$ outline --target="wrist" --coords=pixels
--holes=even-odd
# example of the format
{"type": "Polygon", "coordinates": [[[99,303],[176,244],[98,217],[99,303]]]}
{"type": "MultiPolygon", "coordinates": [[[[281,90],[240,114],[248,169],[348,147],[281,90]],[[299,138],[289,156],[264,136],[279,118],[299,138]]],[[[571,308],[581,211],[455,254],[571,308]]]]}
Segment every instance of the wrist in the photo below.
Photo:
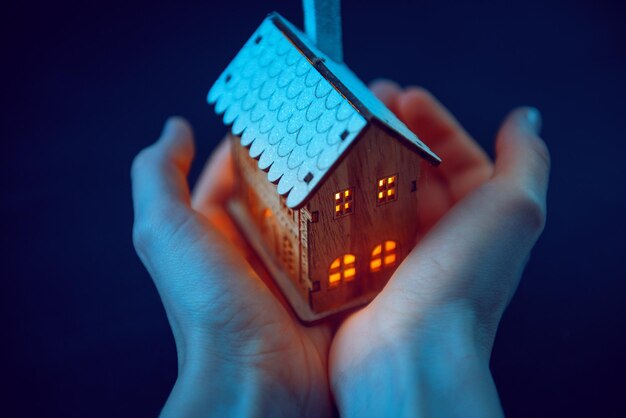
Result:
{"type": "Polygon", "coordinates": [[[242,414],[246,406],[241,401],[249,399],[250,386],[242,382],[235,382],[239,380],[249,380],[235,369],[229,370],[224,365],[203,363],[202,365],[195,364],[187,358],[184,363],[180,365],[177,378],[173,388],[161,413],[160,417],[211,417],[220,415],[225,416],[246,416],[242,414]],[[237,397],[235,390],[240,391],[243,396],[237,397]]]}
{"type": "Polygon", "coordinates": [[[227,416],[250,417],[281,416],[290,417],[299,415],[298,407],[294,402],[295,396],[289,392],[288,388],[251,367],[244,367],[224,361],[207,364],[197,365],[187,363],[179,373],[173,389],[161,414],[162,417],[223,417],[227,416]]]}
{"type": "Polygon", "coordinates": [[[414,323],[409,326],[387,323],[382,326],[393,331],[383,332],[384,337],[373,345],[368,354],[333,376],[332,385],[341,417],[365,417],[369,416],[418,417],[454,416],[465,417],[500,417],[502,413],[498,397],[489,368],[489,350],[485,349],[484,340],[476,330],[474,318],[468,314],[461,314],[452,310],[422,317],[419,324],[414,323]],[[362,388],[372,388],[366,392],[362,388]]]}
{"type": "MultiPolygon", "coordinates": [[[[268,352],[261,347],[244,347],[240,344],[208,344],[188,344],[180,358],[178,377],[161,415],[163,417],[223,417],[227,416],[248,417],[262,417],[273,416],[302,418],[321,415],[325,409],[315,399],[324,394],[315,393],[304,397],[300,385],[289,380],[289,366],[285,364],[285,359],[279,356],[279,366],[258,352],[268,352]],[[223,348],[228,347],[239,346],[238,352],[234,353],[223,348]]],[[[270,353],[269,358],[276,357],[270,353]]],[[[328,402],[327,395],[324,401],[328,402]]]]}

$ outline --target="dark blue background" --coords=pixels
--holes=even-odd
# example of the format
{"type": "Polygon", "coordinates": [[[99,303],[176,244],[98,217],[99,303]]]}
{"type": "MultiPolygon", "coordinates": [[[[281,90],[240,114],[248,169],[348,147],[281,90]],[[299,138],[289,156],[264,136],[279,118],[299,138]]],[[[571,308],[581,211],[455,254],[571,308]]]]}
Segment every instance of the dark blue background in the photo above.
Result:
{"type": "MultiPolygon", "coordinates": [[[[204,99],[212,82],[268,12],[276,10],[300,26],[300,1],[247,1],[123,2],[112,0],[70,3],[2,2],[1,13],[2,75],[1,150],[2,320],[2,415],[7,416],[155,416],[166,398],[176,374],[175,348],[156,290],[134,253],[131,242],[132,211],[128,168],[135,153],[158,137],[162,122],[170,114],[186,115],[196,128],[198,153],[191,180],[225,130],[204,99]]],[[[625,324],[626,186],[624,121],[626,108],[626,12],[622,2],[558,0],[497,1],[366,1],[344,0],[345,60],[365,81],[381,76],[427,87],[445,103],[488,151],[501,118],[514,106],[531,103],[542,110],[545,124],[543,134],[553,154],[548,226],[533,255],[517,295],[504,318],[494,351],[492,367],[505,410],[510,417],[589,416],[626,416],[625,324]]]]}

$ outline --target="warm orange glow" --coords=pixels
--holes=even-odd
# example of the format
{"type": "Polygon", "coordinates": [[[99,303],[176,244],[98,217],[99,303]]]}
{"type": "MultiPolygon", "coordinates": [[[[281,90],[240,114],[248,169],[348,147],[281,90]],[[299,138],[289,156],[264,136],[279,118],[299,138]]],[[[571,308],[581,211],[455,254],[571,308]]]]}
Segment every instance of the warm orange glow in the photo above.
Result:
{"type": "Polygon", "coordinates": [[[381,204],[397,200],[397,175],[392,176],[387,177],[378,180],[378,184],[377,203],[381,204]]]}
{"type": "Polygon", "coordinates": [[[356,273],[356,269],[353,267],[344,271],[344,279],[347,280],[352,280],[354,277],[356,273]]]}
{"type": "Polygon", "coordinates": [[[384,264],[386,265],[390,265],[395,263],[396,259],[396,255],[394,254],[389,255],[385,256],[384,260],[384,264]]]}
{"type": "Polygon", "coordinates": [[[380,258],[375,258],[377,259],[373,259],[370,263],[370,269],[372,272],[376,272],[380,270],[382,265],[382,262],[380,258]]]}
{"type": "Polygon", "coordinates": [[[329,287],[333,287],[339,285],[342,279],[345,281],[350,281],[356,278],[356,266],[355,268],[356,256],[353,254],[346,254],[336,259],[331,263],[329,270],[329,287]]]}
{"type": "Polygon", "coordinates": [[[390,266],[396,263],[397,257],[396,251],[397,247],[397,243],[394,241],[388,240],[380,244],[375,247],[372,252],[370,262],[370,272],[378,272],[384,267],[390,266]]]}
{"type": "Polygon", "coordinates": [[[263,213],[263,215],[266,219],[267,218],[272,216],[272,213],[270,209],[265,209],[263,213]]]}
{"type": "Polygon", "coordinates": [[[341,191],[334,193],[335,209],[335,219],[352,213],[353,211],[353,206],[352,189],[346,189],[341,191]]]}

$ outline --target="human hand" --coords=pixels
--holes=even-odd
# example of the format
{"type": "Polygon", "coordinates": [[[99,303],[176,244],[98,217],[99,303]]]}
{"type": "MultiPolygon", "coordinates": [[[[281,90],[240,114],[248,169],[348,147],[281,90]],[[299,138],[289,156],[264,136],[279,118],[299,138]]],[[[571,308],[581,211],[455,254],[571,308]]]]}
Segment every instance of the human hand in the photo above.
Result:
{"type": "Polygon", "coordinates": [[[331,387],[341,414],[347,417],[457,416],[470,417],[502,416],[502,411],[488,366],[491,350],[499,321],[516,288],[530,251],[544,227],[549,166],[549,156],[546,146],[538,136],[540,116],[534,108],[519,108],[507,117],[497,137],[495,165],[437,100],[422,89],[412,88],[403,91],[389,81],[373,85],[373,90],[402,120],[442,158],[443,162],[437,169],[425,165],[419,186],[420,198],[418,218],[424,233],[418,244],[397,270],[384,290],[365,308],[349,317],[341,326],[332,342],[329,369],[331,387]]]}
{"type": "MultiPolygon", "coordinates": [[[[422,195],[419,219],[425,230],[432,229],[401,267],[387,287],[372,304],[349,318],[334,339],[330,374],[340,410],[347,415],[397,416],[419,410],[428,416],[451,415],[453,411],[438,407],[471,380],[472,392],[447,404],[463,415],[496,416],[500,411],[487,363],[498,320],[515,287],[527,253],[543,227],[548,166],[533,154],[533,149],[547,157],[547,152],[539,140],[523,136],[533,136],[517,112],[506,123],[498,139],[498,159],[495,170],[485,155],[434,99],[419,89],[403,93],[389,84],[377,87],[377,92],[448,164],[435,170],[426,167],[419,187],[422,195]]],[[[330,340],[329,326],[303,328],[284,310],[267,286],[244,262],[251,257],[222,207],[232,185],[227,146],[222,145],[205,170],[192,203],[185,178],[194,152],[189,126],[179,120],[170,121],[161,140],[136,159],[132,172],[136,217],[134,239],[138,252],[160,291],[176,341],[179,355],[179,377],[162,415],[194,415],[207,412],[219,415],[266,413],[305,416],[332,413],[325,377],[327,348],[330,340]]]]}
{"type": "Polygon", "coordinates": [[[233,183],[228,145],[225,140],[204,169],[192,202],[186,178],[194,155],[193,135],[187,122],[179,118],[172,118],[167,122],[160,140],[137,155],[132,168],[132,180],[135,217],[133,239],[138,254],[153,279],[163,302],[176,344],[179,373],[174,387],[161,416],[214,416],[219,417],[242,416],[295,416],[300,417],[331,416],[332,409],[327,380],[327,353],[330,340],[330,329],[326,324],[308,328],[299,324],[281,304],[270,288],[249,266],[252,255],[241,241],[223,208],[233,183]]]}

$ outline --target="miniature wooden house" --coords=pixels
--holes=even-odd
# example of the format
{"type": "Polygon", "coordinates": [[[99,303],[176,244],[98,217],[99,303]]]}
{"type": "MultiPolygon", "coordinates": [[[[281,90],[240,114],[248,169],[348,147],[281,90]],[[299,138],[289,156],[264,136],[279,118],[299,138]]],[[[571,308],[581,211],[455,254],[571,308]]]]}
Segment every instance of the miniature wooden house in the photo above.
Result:
{"type": "Polygon", "coordinates": [[[300,318],[311,322],[335,312],[369,302],[384,287],[395,269],[413,247],[418,232],[416,219],[418,196],[417,183],[421,158],[435,165],[441,160],[385,107],[345,65],[330,58],[316,47],[314,42],[278,14],[268,16],[221,75],[209,92],[208,99],[231,128],[230,138],[236,168],[237,184],[229,209],[240,228],[259,255],[300,318]]]}

